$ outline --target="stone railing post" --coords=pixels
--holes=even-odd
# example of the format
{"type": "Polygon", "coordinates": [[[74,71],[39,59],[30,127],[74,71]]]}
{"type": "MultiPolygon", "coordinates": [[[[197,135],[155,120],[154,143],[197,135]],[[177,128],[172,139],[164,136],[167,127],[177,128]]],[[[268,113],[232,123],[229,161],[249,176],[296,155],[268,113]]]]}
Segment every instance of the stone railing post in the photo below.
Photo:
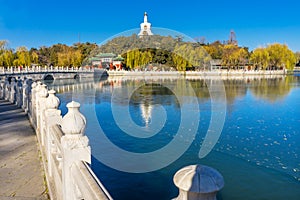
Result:
{"type": "Polygon", "coordinates": [[[31,99],[30,96],[28,101],[29,103],[29,107],[28,109],[31,121],[31,122],[36,130],[36,115],[35,117],[36,109],[36,91],[37,83],[35,82],[34,81],[31,85],[31,99]]]}
{"type": "Polygon", "coordinates": [[[46,99],[48,95],[47,85],[43,84],[41,85],[40,86],[39,95],[38,104],[37,121],[37,131],[40,135],[41,143],[43,147],[45,144],[44,138],[45,134],[45,125],[44,112],[46,108],[45,103],[46,103],[46,99]]]}
{"type": "Polygon", "coordinates": [[[5,83],[2,79],[0,82],[0,99],[4,99],[4,97],[5,91],[4,93],[5,89],[5,83]]]}
{"type": "Polygon", "coordinates": [[[5,78],[4,89],[4,99],[7,100],[9,99],[10,95],[10,84],[7,77],[5,78]]]}
{"type": "Polygon", "coordinates": [[[22,89],[23,97],[22,101],[23,101],[22,109],[26,112],[24,113],[28,113],[29,105],[29,79],[25,79],[24,82],[22,89]]]}
{"type": "Polygon", "coordinates": [[[37,119],[38,107],[39,91],[41,82],[37,81],[39,82],[34,82],[32,85],[32,102],[33,100],[32,105],[32,112],[34,113],[32,113],[34,120],[35,130],[37,127],[37,119]]]}
{"type": "Polygon", "coordinates": [[[61,112],[58,108],[60,104],[60,102],[59,98],[55,96],[55,93],[57,93],[53,90],[49,90],[51,91],[48,91],[49,96],[47,97],[45,105],[46,105],[45,115],[46,129],[46,149],[48,169],[49,176],[53,177],[52,176],[52,156],[51,158],[53,140],[51,134],[51,127],[57,124],[61,124],[62,119],[61,112]]]}
{"type": "Polygon", "coordinates": [[[22,85],[22,81],[19,77],[16,84],[16,104],[20,109],[23,103],[23,92],[22,87],[23,83],[22,85]]]}
{"type": "Polygon", "coordinates": [[[5,97],[5,80],[1,80],[0,84],[1,82],[1,88],[0,99],[4,99],[5,97]]]}
{"type": "Polygon", "coordinates": [[[36,128],[37,130],[38,122],[38,116],[40,112],[39,109],[39,99],[40,97],[39,92],[41,88],[42,83],[39,81],[36,82],[35,93],[35,109],[34,107],[35,113],[34,112],[35,118],[35,122],[36,128]]]}
{"type": "Polygon", "coordinates": [[[210,167],[202,165],[190,165],[179,170],[174,176],[173,180],[175,184],[179,189],[179,196],[174,200],[216,200],[216,196],[217,192],[223,188],[224,184],[224,180],[221,174],[216,170],[210,167]]]}
{"type": "Polygon", "coordinates": [[[10,90],[10,96],[9,100],[11,103],[15,103],[16,97],[16,89],[17,87],[16,82],[14,76],[12,79],[11,77],[10,90]]]}
{"type": "Polygon", "coordinates": [[[86,120],[84,116],[79,112],[80,104],[73,101],[67,104],[68,109],[68,113],[63,117],[61,125],[63,133],[66,134],[61,138],[61,142],[63,150],[63,164],[62,173],[63,195],[63,200],[71,200],[76,199],[76,190],[77,192],[76,186],[73,181],[73,176],[76,176],[76,174],[72,174],[71,171],[72,166],[81,161],[85,161],[91,164],[91,151],[88,138],[84,134],[86,124],[86,120]]]}

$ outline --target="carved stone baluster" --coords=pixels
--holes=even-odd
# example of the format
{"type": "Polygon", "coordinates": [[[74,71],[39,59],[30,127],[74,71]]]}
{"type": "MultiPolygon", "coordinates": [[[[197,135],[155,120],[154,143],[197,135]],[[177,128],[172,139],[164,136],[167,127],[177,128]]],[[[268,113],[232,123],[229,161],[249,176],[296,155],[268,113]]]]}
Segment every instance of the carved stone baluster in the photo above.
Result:
{"type": "Polygon", "coordinates": [[[63,167],[62,172],[63,192],[63,196],[65,200],[72,199],[76,198],[75,192],[76,188],[73,182],[73,176],[76,176],[76,174],[72,174],[71,171],[72,166],[81,161],[85,161],[89,163],[91,162],[91,151],[88,138],[84,134],[86,123],[86,119],[79,111],[80,104],[73,101],[67,104],[68,109],[68,113],[64,116],[61,124],[62,130],[65,135],[61,139],[63,150],[63,167]]]}
{"type": "Polygon", "coordinates": [[[175,174],[173,179],[175,184],[179,189],[179,196],[174,200],[216,200],[216,196],[217,192],[223,188],[224,184],[224,180],[221,174],[216,170],[210,167],[202,165],[191,165],[181,169],[175,174]]]}
{"type": "Polygon", "coordinates": [[[46,133],[45,132],[45,125],[44,112],[46,108],[45,103],[46,103],[46,99],[48,95],[47,85],[43,84],[40,87],[39,93],[39,97],[38,106],[39,112],[37,116],[37,131],[40,135],[41,143],[43,147],[45,144],[44,138],[46,133]]]}
{"type": "Polygon", "coordinates": [[[47,130],[46,137],[46,148],[48,163],[48,167],[49,175],[52,176],[52,172],[51,159],[52,159],[51,154],[53,153],[54,139],[53,140],[50,130],[51,132],[51,127],[57,124],[60,124],[62,119],[61,112],[58,108],[60,104],[60,102],[59,98],[55,96],[55,93],[57,93],[53,90],[49,90],[51,91],[48,91],[49,96],[47,98],[45,102],[46,108],[45,112],[46,132],[47,130]]]}
{"type": "Polygon", "coordinates": [[[10,95],[9,100],[11,103],[15,103],[16,99],[16,82],[14,76],[11,80],[10,87],[10,95]]]}

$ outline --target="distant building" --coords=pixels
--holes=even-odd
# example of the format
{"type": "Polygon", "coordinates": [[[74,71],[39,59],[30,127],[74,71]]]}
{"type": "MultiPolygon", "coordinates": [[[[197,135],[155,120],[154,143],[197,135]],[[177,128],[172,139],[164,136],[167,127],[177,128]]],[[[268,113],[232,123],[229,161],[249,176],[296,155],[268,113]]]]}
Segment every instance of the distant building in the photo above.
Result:
{"type": "Polygon", "coordinates": [[[92,65],[100,68],[109,69],[114,70],[112,69],[121,70],[122,68],[122,61],[125,59],[120,56],[121,55],[117,56],[116,54],[112,53],[100,53],[91,58],[90,61],[92,65]]]}
{"type": "Polygon", "coordinates": [[[147,18],[147,14],[145,11],[144,16],[144,22],[140,24],[140,29],[141,27],[140,33],[138,34],[140,38],[146,36],[153,35],[152,31],[151,30],[151,23],[148,22],[147,18]]]}
{"type": "Polygon", "coordinates": [[[222,69],[222,60],[220,59],[213,59],[210,61],[211,69],[211,70],[222,69]]]}
{"type": "Polygon", "coordinates": [[[232,44],[238,46],[238,41],[237,41],[235,32],[232,30],[231,29],[229,39],[227,43],[230,44],[232,44]]]}
{"type": "Polygon", "coordinates": [[[118,56],[114,58],[113,59],[113,65],[115,68],[115,70],[122,70],[122,61],[124,61],[124,58],[119,55],[120,56],[118,56]]]}

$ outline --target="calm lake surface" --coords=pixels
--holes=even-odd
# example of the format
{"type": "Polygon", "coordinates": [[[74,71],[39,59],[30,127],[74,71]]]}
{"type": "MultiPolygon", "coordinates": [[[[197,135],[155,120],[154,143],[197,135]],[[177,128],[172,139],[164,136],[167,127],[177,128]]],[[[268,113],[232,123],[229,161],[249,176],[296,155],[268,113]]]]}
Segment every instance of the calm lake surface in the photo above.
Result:
{"type": "Polygon", "coordinates": [[[212,100],[206,83],[214,84],[214,81],[197,79],[163,79],[159,78],[133,79],[116,79],[110,78],[100,81],[77,81],[55,82],[48,87],[58,90],[63,115],[67,112],[66,103],[72,100],[80,102],[81,110],[87,120],[86,134],[89,138],[92,151],[92,168],[114,199],[172,199],[178,195],[178,191],[173,182],[173,177],[177,170],[187,165],[194,164],[202,164],[210,166],[216,169],[224,176],[225,186],[218,195],[218,199],[228,200],[289,199],[299,199],[300,193],[300,78],[296,76],[281,77],[229,79],[223,81],[226,97],[212,100]],[[162,149],[173,141],[180,128],[186,131],[187,137],[180,135],[182,144],[188,144],[187,149],[173,162],[158,170],[141,173],[130,173],[117,170],[103,164],[100,160],[105,159],[116,168],[132,166],[132,169],[150,169],[162,163],[165,158],[172,157],[175,150],[162,154],[158,154],[145,162],[134,159],[124,159],[123,155],[109,145],[113,145],[129,152],[133,152],[140,155],[162,149]],[[212,116],[212,104],[225,104],[225,120],[220,137],[211,152],[205,157],[200,159],[198,154],[205,137],[210,132],[209,127],[212,116]],[[189,125],[180,119],[187,113],[191,113],[190,119],[199,118],[198,123],[192,125],[196,127],[184,127],[189,125]],[[97,127],[100,127],[105,136],[112,144],[106,143],[97,127]],[[195,135],[191,138],[189,132],[196,129],[195,135]],[[137,125],[140,131],[133,131],[137,125]],[[199,112],[196,118],[193,113],[199,112]],[[129,126],[122,129],[124,124],[129,126]],[[129,113],[127,117],[125,110],[129,113]]]}

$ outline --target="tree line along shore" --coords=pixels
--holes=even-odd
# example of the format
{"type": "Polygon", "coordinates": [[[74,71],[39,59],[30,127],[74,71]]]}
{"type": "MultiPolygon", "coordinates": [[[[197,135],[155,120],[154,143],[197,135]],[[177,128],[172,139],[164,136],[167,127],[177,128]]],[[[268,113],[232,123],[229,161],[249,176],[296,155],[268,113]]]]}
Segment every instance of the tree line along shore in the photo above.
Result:
{"type": "Polygon", "coordinates": [[[150,66],[165,66],[165,68],[180,71],[202,70],[208,69],[213,61],[217,61],[222,69],[241,69],[241,67],[254,70],[275,70],[280,69],[293,70],[295,66],[300,64],[300,52],[294,52],[288,48],[286,44],[275,43],[249,51],[249,47],[240,47],[236,43],[216,41],[212,43],[207,43],[191,42],[185,41],[181,38],[176,38],[169,36],[164,36],[156,35],[140,38],[135,33],[134,35],[117,37],[102,45],[98,45],[94,43],[76,43],[70,46],[63,44],[55,44],[51,46],[42,46],[38,48],[30,48],[29,50],[24,46],[17,47],[16,49],[9,48],[7,40],[0,40],[0,68],[15,66],[29,66],[33,65],[48,66],[89,66],[93,65],[91,61],[93,57],[101,53],[113,53],[121,56],[125,59],[122,62],[123,69],[134,70],[142,70],[150,66]]]}

